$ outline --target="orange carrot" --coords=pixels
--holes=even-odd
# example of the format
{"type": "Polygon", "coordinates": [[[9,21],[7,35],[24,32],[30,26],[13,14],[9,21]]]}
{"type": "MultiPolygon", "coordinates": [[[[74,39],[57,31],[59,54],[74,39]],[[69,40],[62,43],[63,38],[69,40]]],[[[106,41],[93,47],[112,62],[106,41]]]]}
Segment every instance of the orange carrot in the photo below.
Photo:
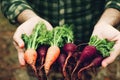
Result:
{"type": "Polygon", "coordinates": [[[47,54],[45,59],[44,70],[45,68],[45,72],[47,75],[51,66],[56,60],[60,54],[60,48],[57,46],[52,46],[48,48],[47,54]]]}
{"type": "Polygon", "coordinates": [[[32,67],[35,72],[36,72],[36,68],[35,65],[37,57],[37,53],[35,49],[29,48],[31,49],[27,49],[24,54],[24,59],[26,62],[28,64],[32,67]]]}
{"type": "Polygon", "coordinates": [[[37,24],[36,25],[32,32],[29,36],[26,34],[22,34],[22,38],[25,44],[25,46],[26,50],[24,54],[24,58],[27,64],[28,64],[32,67],[35,72],[36,72],[36,67],[35,67],[37,56],[37,51],[36,50],[38,46],[40,43],[38,40],[38,37],[42,34],[38,33],[44,31],[44,33],[47,29],[45,29],[45,25],[41,22],[37,24]],[[43,29],[44,27],[44,30],[43,29]]]}
{"type": "Polygon", "coordinates": [[[57,26],[59,27],[55,27],[50,33],[49,31],[49,37],[48,35],[49,39],[47,42],[49,42],[50,47],[48,49],[45,60],[44,67],[44,69],[47,76],[48,74],[48,73],[52,64],[56,61],[60,54],[60,46],[61,48],[64,44],[65,43],[72,41],[73,37],[74,36],[70,36],[73,35],[71,30],[72,29],[65,26],[57,26]]]}

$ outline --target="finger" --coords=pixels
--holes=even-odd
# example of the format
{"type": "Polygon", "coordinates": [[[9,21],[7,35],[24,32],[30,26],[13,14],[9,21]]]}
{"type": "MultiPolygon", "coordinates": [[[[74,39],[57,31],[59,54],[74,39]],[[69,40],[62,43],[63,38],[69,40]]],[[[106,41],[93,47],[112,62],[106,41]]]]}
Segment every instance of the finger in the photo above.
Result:
{"type": "Polygon", "coordinates": [[[21,66],[24,66],[25,65],[24,54],[24,49],[19,47],[16,43],[16,42],[13,41],[13,43],[16,49],[17,49],[18,55],[18,59],[21,66]]]}
{"type": "Polygon", "coordinates": [[[113,56],[115,57],[111,56],[109,57],[108,57],[102,61],[102,67],[104,67],[104,68],[108,66],[108,64],[112,63],[116,58],[117,57],[113,56]]]}
{"type": "Polygon", "coordinates": [[[22,36],[21,32],[23,32],[18,28],[14,34],[13,39],[16,44],[21,48],[25,47],[24,46],[24,43],[22,39],[21,38],[21,34],[22,36]]]}
{"type": "Polygon", "coordinates": [[[108,67],[106,66],[113,62],[120,53],[120,38],[113,47],[113,52],[112,50],[110,56],[105,59],[102,61],[102,66],[104,67],[108,67]]]}
{"type": "Polygon", "coordinates": [[[18,59],[21,66],[25,66],[24,53],[25,52],[18,52],[18,59]]]}
{"type": "Polygon", "coordinates": [[[52,30],[53,29],[52,25],[48,22],[46,20],[42,19],[42,20],[45,24],[48,30],[52,30]]]}
{"type": "Polygon", "coordinates": [[[47,22],[46,25],[48,30],[52,30],[53,28],[51,24],[47,22]]]}

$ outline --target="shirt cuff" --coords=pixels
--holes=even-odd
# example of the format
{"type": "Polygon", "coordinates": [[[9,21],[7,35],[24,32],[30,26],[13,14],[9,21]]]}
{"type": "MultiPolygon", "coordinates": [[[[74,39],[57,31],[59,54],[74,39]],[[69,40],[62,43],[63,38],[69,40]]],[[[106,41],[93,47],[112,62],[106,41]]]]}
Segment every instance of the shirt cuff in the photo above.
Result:
{"type": "Polygon", "coordinates": [[[120,0],[111,0],[109,1],[108,1],[105,7],[106,8],[114,8],[120,11],[120,0]]]}
{"type": "Polygon", "coordinates": [[[18,15],[23,11],[27,9],[31,9],[32,11],[32,8],[26,4],[22,4],[18,5],[17,3],[17,7],[14,3],[9,9],[8,14],[7,12],[7,17],[12,24],[14,24],[18,23],[17,20],[18,15]]]}

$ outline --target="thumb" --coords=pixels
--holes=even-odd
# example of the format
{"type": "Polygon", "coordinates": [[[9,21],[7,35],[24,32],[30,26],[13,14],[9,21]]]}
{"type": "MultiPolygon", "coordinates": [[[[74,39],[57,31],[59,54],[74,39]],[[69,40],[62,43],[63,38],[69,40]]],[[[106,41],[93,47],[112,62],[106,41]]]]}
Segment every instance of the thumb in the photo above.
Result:
{"type": "Polygon", "coordinates": [[[24,42],[21,38],[21,31],[17,29],[13,37],[14,43],[15,41],[15,47],[16,45],[19,46],[21,48],[25,47],[24,46],[24,42]]]}
{"type": "Polygon", "coordinates": [[[117,41],[116,41],[115,45],[113,47],[113,51],[111,51],[110,56],[106,58],[102,61],[102,67],[107,67],[107,65],[113,62],[120,53],[120,39],[117,41]]]}
{"type": "Polygon", "coordinates": [[[25,64],[24,56],[24,52],[23,48],[20,48],[17,43],[13,41],[13,43],[16,49],[17,49],[18,55],[18,59],[21,66],[24,66],[25,64]]]}

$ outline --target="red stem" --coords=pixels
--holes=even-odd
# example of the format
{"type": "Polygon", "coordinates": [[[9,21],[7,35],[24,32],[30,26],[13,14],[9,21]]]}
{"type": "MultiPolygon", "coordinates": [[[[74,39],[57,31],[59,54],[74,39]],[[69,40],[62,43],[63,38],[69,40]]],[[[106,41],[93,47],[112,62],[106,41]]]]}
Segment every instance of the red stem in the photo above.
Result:
{"type": "Polygon", "coordinates": [[[92,63],[90,64],[89,65],[82,68],[78,71],[78,78],[80,78],[80,76],[81,72],[93,66],[95,64],[92,63]]]}
{"type": "Polygon", "coordinates": [[[65,64],[63,66],[63,74],[65,78],[67,76],[66,67],[68,60],[72,55],[72,54],[73,53],[69,52],[67,57],[65,61],[65,64]]]}
{"type": "Polygon", "coordinates": [[[41,60],[41,65],[43,65],[44,61],[44,57],[42,57],[41,60]]]}
{"type": "Polygon", "coordinates": [[[78,67],[80,63],[80,62],[79,60],[76,64],[76,65],[71,74],[71,78],[78,67]]]}

